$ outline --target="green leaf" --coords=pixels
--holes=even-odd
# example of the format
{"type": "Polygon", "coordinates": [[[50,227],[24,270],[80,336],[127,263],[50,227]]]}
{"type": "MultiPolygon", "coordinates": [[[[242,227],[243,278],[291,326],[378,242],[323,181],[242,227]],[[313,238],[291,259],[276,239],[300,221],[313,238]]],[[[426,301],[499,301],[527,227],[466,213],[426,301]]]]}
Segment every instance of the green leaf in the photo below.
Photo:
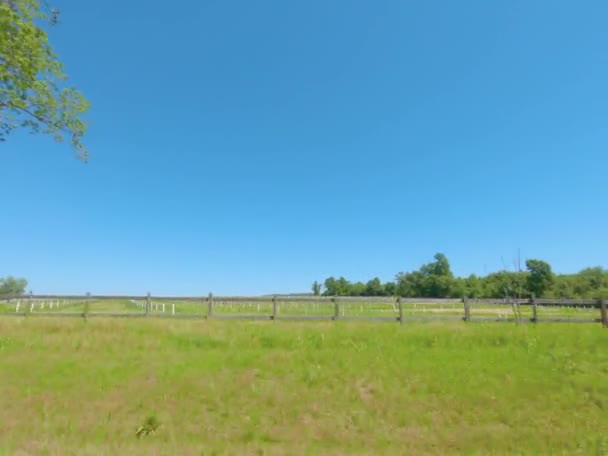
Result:
{"type": "Polygon", "coordinates": [[[38,0],[0,0],[0,142],[5,141],[10,132],[19,127],[27,129],[34,133],[48,134],[61,141],[68,137],[80,160],[88,159],[88,151],[82,142],[87,126],[83,117],[91,105],[77,89],[64,86],[68,76],[64,73],[62,64],[48,42],[48,36],[42,24],[54,25],[57,21],[58,11],[44,9],[38,0]]]}

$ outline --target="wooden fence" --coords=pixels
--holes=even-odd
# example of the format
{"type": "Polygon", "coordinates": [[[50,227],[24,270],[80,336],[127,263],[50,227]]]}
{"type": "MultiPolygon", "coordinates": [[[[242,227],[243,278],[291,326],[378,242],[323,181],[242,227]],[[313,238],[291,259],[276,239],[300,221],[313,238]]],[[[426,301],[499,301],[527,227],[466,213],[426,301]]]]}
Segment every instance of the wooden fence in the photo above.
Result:
{"type": "Polygon", "coordinates": [[[202,297],[164,296],[153,296],[149,293],[145,295],[126,296],[68,295],[31,295],[0,298],[0,316],[104,317],[143,318],[228,319],[267,320],[344,320],[381,321],[405,323],[409,321],[462,320],[466,322],[481,321],[505,321],[519,323],[562,322],[580,323],[597,322],[608,328],[607,300],[603,299],[449,299],[382,297],[322,297],[295,295],[291,296],[282,295],[249,297],[235,296],[215,296],[211,294],[202,297]]]}

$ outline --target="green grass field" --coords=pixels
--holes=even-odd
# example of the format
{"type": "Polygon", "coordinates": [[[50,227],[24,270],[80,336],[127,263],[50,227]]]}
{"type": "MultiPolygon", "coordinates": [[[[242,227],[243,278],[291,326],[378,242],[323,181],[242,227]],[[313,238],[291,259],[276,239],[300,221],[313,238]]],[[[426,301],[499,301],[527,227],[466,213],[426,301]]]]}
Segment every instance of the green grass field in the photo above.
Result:
{"type": "Polygon", "coordinates": [[[0,319],[0,454],[487,454],[608,454],[608,332],[598,324],[558,324],[522,325],[487,323],[420,323],[405,325],[350,322],[269,322],[160,320],[5,318],[0,319]]]}

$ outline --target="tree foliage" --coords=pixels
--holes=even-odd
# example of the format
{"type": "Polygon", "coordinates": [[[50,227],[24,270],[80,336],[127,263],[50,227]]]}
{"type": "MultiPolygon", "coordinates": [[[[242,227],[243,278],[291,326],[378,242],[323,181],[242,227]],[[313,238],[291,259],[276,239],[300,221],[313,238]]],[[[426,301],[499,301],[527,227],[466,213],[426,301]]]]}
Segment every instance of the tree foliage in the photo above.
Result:
{"type": "Polygon", "coordinates": [[[526,261],[526,267],[529,273],[527,277],[527,290],[537,296],[543,296],[553,283],[554,278],[551,266],[546,262],[542,260],[531,259],[526,261]]]}
{"type": "Polygon", "coordinates": [[[25,294],[24,293],[28,283],[26,279],[21,278],[17,278],[9,276],[5,278],[0,278],[0,296],[13,296],[25,294]]]}
{"type": "Polygon", "coordinates": [[[409,297],[448,297],[453,286],[454,278],[449,262],[446,256],[441,253],[437,253],[434,257],[435,261],[421,266],[419,270],[411,272],[397,274],[396,278],[397,286],[397,293],[402,296],[409,297]]]}
{"type": "Polygon", "coordinates": [[[526,271],[511,271],[505,270],[493,272],[483,277],[472,275],[465,277],[454,277],[449,262],[445,255],[438,253],[434,257],[434,261],[423,265],[417,270],[397,273],[394,281],[383,282],[378,278],[373,278],[366,283],[349,281],[343,277],[337,279],[330,277],[325,280],[325,296],[385,296],[453,298],[510,298],[514,297],[525,298],[533,294],[537,297],[558,298],[608,298],[608,271],[600,267],[589,267],[575,274],[554,274],[549,263],[539,259],[530,259],[526,261],[526,271]]]}
{"type": "Polygon", "coordinates": [[[316,281],[314,281],[312,285],[312,291],[314,296],[319,296],[321,293],[321,284],[316,281]]]}
{"type": "Polygon", "coordinates": [[[58,141],[62,141],[68,136],[80,159],[87,159],[88,153],[82,141],[87,127],[81,116],[89,109],[89,103],[77,89],[67,86],[67,76],[60,61],[50,45],[44,25],[53,25],[57,23],[58,12],[42,6],[38,0],[0,0],[0,141],[5,141],[10,132],[17,128],[24,128],[36,133],[50,134],[58,141]]]}

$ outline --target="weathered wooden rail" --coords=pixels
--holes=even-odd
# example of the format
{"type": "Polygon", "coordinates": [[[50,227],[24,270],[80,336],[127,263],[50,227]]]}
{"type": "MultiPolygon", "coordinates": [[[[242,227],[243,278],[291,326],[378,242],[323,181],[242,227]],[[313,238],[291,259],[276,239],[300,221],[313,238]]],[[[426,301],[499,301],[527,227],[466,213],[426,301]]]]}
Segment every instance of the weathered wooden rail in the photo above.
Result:
{"type": "Polygon", "coordinates": [[[562,322],[578,323],[599,322],[608,327],[607,299],[473,299],[467,298],[455,299],[382,297],[340,297],[285,295],[247,297],[241,296],[215,296],[211,294],[204,296],[153,296],[149,293],[145,295],[34,295],[0,297],[0,305],[15,305],[15,312],[0,312],[0,316],[82,317],[202,319],[230,320],[234,319],[251,320],[320,321],[380,321],[401,323],[419,321],[507,321],[519,323],[562,322]],[[579,308],[599,310],[594,317],[577,318],[560,316],[541,316],[538,309],[563,308],[575,309],[579,308]],[[141,311],[136,312],[96,312],[91,309],[92,304],[117,301],[134,303],[141,311]],[[295,305],[309,306],[325,305],[326,314],[318,315],[285,314],[279,311],[280,305],[295,305]],[[390,306],[386,311],[393,315],[345,315],[345,307],[354,305],[370,308],[380,305],[390,306]],[[251,304],[268,304],[270,312],[242,312],[230,313],[222,312],[228,305],[251,304]],[[194,305],[202,312],[190,313],[176,313],[176,303],[194,305]],[[493,309],[503,310],[499,317],[486,314],[493,309]],[[521,316],[522,307],[531,310],[530,316],[521,316]],[[68,308],[82,305],[82,311],[72,312],[68,308]],[[441,315],[439,310],[451,312],[452,315],[441,315]],[[461,309],[462,314],[454,315],[457,306],[461,309]],[[169,311],[165,312],[165,303],[169,303],[169,311]],[[158,302],[162,302],[162,313],[158,313],[160,308],[158,302]],[[60,303],[65,303],[64,309],[59,309],[60,303]],[[406,310],[414,315],[405,315],[406,310]],[[53,301],[56,306],[53,312],[53,301]]]}

